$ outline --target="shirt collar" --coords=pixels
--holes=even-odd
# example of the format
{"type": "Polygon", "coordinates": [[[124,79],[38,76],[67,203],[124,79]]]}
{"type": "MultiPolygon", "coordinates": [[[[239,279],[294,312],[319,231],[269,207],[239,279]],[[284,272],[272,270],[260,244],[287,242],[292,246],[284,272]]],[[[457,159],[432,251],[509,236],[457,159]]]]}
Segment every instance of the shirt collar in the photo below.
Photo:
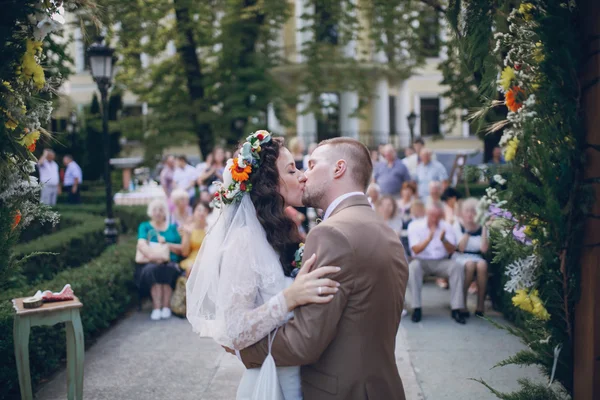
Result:
{"type": "Polygon", "coordinates": [[[360,195],[364,195],[364,193],[362,192],[356,191],[358,192],[352,192],[346,193],[336,198],[328,207],[324,215],[323,220],[326,220],[340,203],[346,199],[353,196],[360,195]]]}

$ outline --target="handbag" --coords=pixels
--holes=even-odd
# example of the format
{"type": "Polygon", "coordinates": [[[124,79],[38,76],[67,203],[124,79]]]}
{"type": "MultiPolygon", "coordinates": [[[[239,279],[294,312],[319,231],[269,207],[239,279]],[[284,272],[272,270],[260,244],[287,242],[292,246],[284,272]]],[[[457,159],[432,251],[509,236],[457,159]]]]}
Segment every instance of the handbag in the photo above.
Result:
{"type": "MultiPolygon", "coordinates": [[[[136,248],[135,262],[139,264],[146,264],[151,262],[162,263],[170,261],[170,251],[168,245],[165,243],[160,243],[150,242],[149,237],[152,232],[152,230],[148,232],[147,238],[148,244],[146,250],[145,248],[143,253],[139,248],[140,244],[139,242],[136,248]]],[[[160,234],[156,233],[159,241],[161,237],[160,234]]]]}
{"type": "Polygon", "coordinates": [[[175,289],[173,292],[170,302],[170,307],[173,314],[185,318],[186,316],[186,284],[187,280],[185,276],[180,276],[177,280],[175,289]]]}
{"type": "Polygon", "coordinates": [[[277,332],[277,328],[271,338],[271,333],[268,338],[269,344],[268,348],[269,352],[260,370],[251,398],[251,400],[285,400],[279,382],[276,367],[276,365],[271,353],[272,344],[275,338],[277,332]]]}

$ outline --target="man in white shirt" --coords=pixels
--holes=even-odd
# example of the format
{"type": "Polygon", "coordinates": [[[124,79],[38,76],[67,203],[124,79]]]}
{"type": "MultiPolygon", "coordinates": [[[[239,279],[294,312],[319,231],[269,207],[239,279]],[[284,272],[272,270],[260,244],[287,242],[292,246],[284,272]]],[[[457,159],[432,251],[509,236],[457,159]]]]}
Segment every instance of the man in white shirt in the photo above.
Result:
{"type": "Polygon", "coordinates": [[[464,267],[448,257],[456,250],[457,240],[453,227],[443,220],[443,205],[439,202],[433,202],[426,205],[426,218],[412,222],[408,228],[408,237],[409,245],[415,257],[409,265],[409,275],[408,288],[412,294],[413,314],[411,318],[413,322],[419,322],[422,316],[421,307],[421,295],[424,276],[428,274],[449,278],[451,299],[452,319],[461,324],[465,324],[465,318],[460,312],[464,307],[463,287],[464,283],[464,267]]]}
{"type": "Polygon", "coordinates": [[[187,160],[185,156],[182,155],[177,157],[176,164],[177,166],[173,175],[173,179],[174,187],[180,189],[187,191],[189,195],[190,199],[190,204],[193,204],[194,200],[195,192],[195,186],[198,175],[196,168],[188,164],[187,160]]]}
{"type": "Polygon", "coordinates": [[[68,204],[77,204],[81,203],[80,194],[80,189],[79,187],[82,181],[82,171],[78,164],[74,161],[72,155],[65,155],[63,158],[63,163],[66,167],[63,184],[65,193],[68,193],[68,204]]]}
{"type": "Polygon", "coordinates": [[[59,190],[60,181],[58,164],[55,161],[55,152],[51,149],[44,149],[43,153],[38,162],[41,190],[41,203],[52,206],[56,204],[57,197],[59,190]]]}

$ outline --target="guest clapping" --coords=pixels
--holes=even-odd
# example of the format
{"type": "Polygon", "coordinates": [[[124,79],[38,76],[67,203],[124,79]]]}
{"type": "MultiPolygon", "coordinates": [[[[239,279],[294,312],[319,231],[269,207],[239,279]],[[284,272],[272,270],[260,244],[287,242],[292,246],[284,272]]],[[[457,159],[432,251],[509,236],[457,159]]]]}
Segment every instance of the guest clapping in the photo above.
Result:
{"type": "Polygon", "coordinates": [[[139,261],[138,256],[148,261],[137,263],[134,279],[142,295],[149,293],[152,299],[153,309],[151,316],[152,320],[166,319],[171,317],[170,301],[176,280],[181,271],[177,264],[181,254],[181,238],[175,226],[168,223],[168,214],[167,205],[161,200],[153,200],[148,207],[148,215],[151,220],[141,223],[138,229],[138,236],[136,261],[139,261]]]}
{"type": "MultiPolygon", "coordinates": [[[[457,221],[454,225],[455,234],[458,239],[457,251],[453,255],[454,260],[464,267],[465,273],[464,292],[465,306],[466,308],[466,301],[467,291],[472,282],[476,279],[478,289],[476,315],[483,316],[488,274],[488,265],[482,255],[487,252],[489,246],[487,228],[478,224],[475,219],[478,200],[474,198],[468,198],[462,203],[461,210],[461,223],[457,221]]],[[[468,316],[468,312],[465,307],[464,316],[468,316]]]]}
{"type": "Polygon", "coordinates": [[[415,258],[409,263],[409,276],[408,287],[412,295],[413,307],[412,322],[419,322],[422,316],[421,307],[421,294],[424,275],[429,274],[449,278],[450,284],[452,317],[456,322],[464,324],[465,320],[461,312],[464,307],[463,287],[464,283],[464,267],[448,257],[456,250],[456,239],[454,230],[452,226],[443,221],[443,207],[441,203],[431,203],[426,206],[426,218],[412,222],[408,229],[408,238],[410,247],[415,258]]]}

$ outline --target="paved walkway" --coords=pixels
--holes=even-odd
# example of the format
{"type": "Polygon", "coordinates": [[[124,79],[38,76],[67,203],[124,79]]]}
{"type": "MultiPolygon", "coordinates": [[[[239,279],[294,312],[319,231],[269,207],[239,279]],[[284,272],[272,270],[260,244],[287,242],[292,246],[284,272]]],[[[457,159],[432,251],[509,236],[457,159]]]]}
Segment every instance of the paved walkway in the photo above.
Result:
{"type": "MultiPolygon", "coordinates": [[[[235,357],[226,353],[210,339],[201,338],[193,334],[186,320],[176,318],[166,321],[151,322],[148,312],[130,314],[104,335],[86,352],[84,394],[85,400],[209,400],[234,399],[237,385],[244,368],[235,357]]],[[[495,387],[507,390],[516,388],[516,379],[523,376],[534,378],[538,376],[532,368],[504,367],[489,371],[494,364],[522,348],[517,339],[495,328],[485,321],[472,318],[466,326],[460,326],[450,319],[447,307],[448,292],[427,283],[424,289],[424,316],[421,323],[413,324],[408,316],[402,322],[398,333],[396,357],[408,400],[441,400],[445,399],[482,400],[495,398],[482,385],[467,379],[482,377],[495,387]]],[[[64,400],[66,396],[66,376],[63,370],[52,378],[37,394],[36,398],[42,400],[64,400]]],[[[490,317],[502,321],[497,314],[489,313],[490,317]]]]}

